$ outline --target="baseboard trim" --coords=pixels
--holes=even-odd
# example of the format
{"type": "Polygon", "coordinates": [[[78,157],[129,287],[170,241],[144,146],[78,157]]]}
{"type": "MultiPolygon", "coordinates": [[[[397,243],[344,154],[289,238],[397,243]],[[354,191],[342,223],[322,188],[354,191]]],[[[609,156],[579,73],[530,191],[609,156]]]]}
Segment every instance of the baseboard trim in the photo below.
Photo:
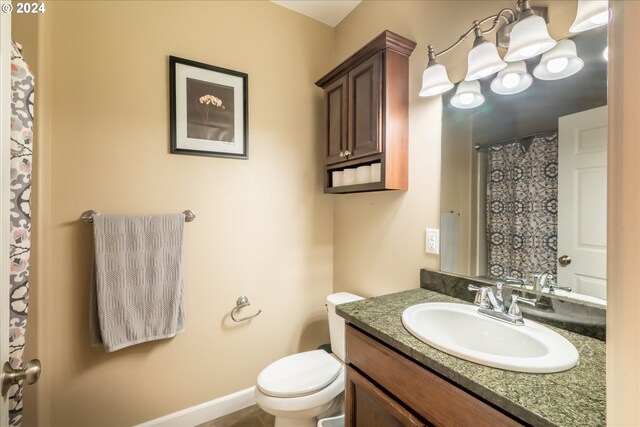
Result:
{"type": "Polygon", "coordinates": [[[254,393],[254,387],[251,387],[201,404],[134,426],[135,427],[192,427],[223,416],[256,404],[254,393]]]}

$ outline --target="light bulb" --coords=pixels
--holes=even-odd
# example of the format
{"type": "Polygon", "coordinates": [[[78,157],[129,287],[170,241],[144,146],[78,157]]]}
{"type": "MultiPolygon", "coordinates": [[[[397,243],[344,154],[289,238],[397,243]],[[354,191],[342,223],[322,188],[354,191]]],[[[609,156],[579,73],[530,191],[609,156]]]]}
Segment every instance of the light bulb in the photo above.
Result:
{"type": "Polygon", "coordinates": [[[533,44],[533,45],[526,47],[523,48],[518,51],[522,58],[527,58],[537,55],[540,49],[540,44],[533,44]]]}
{"type": "Polygon", "coordinates": [[[503,86],[508,89],[512,89],[518,85],[521,79],[519,75],[516,73],[508,73],[503,77],[502,82],[503,86]]]}
{"type": "Polygon", "coordinates": [[[474,100],[474,94],[470,93],[464,93],[460,95],[459,100],[462,105],[470,105],[474,100]]]}
{"type": "Polygon", "coordinates": [[[569,62],[567,57],[560,57],[549,60],[546,66],[547,70],[551,73],[557,74],[563,71],[567,68],[569,62]]]}
{"type": "Polygon", "coordinates": [[[604,50],[602,54],[603,59],[608,62],[609,59],[608,54],[608,45],[604,50]]]}
{"type": "Polygon", "coordinates": [[[608,9],[607,10],[596,15],[589,19],[589,21],[595,25],[599,26],[608,23],[610,14],[608,9]]]}

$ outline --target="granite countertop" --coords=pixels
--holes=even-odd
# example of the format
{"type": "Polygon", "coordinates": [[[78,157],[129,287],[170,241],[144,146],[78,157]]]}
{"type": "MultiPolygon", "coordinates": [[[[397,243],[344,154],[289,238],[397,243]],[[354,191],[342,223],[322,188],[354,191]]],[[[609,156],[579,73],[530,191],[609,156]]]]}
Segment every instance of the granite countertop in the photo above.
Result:
{"type": "Polygon", "coordinates": [[[401,316],[404,309],[415,304],[427,302],[449,302],[470,304],[462,300],[424,289],[416,289],[344,304],[337,306],[337,313],[353,325],[377,338],[396,350],[516,417],[534,426],[606,426],[606,414],[605,343],[599,340],[549,326],[572,343],[580,354],[580,363],[569,371],[551,374],[531,374],[508,371],[484,366],[449,355],[424,343],[409,333],[402,325],[401,316]]]}

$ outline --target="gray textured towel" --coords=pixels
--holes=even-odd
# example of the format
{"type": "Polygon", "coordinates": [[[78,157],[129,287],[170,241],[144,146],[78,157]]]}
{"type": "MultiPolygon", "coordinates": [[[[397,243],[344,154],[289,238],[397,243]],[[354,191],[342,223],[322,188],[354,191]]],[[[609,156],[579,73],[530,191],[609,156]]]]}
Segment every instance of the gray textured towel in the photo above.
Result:
{"type": "Polygon", "coordinates": [[[91,303],[90,324],[91,342],[94,346],[102,344],[108,352],[147,341],[172,337],[184,330],[184,302],[182,260],[182,252],[184,220],[182,214],[173,215],[137,216],[94,215],[95,266],[91,289],[91,303]]]}

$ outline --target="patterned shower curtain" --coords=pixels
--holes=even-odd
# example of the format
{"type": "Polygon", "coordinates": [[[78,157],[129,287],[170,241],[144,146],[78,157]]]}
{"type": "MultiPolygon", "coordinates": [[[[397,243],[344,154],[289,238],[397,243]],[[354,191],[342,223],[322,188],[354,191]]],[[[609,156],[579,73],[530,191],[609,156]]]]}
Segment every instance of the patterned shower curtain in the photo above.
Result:
{"type": "Polygon", "coordinates": [[[509,276],[523,279],[530,285],[532,273],[556,273],[557,234],[558,142],[557,132],[534,138],[526,143],[516,142],[505,145],[490,147],[488,154],[487,199],[487,224],[488,268],[490,276],[499,277],[509,276]]]}
{"type": "MultiPolygon", "coordinates": [[[[10,363],[14,369],[22,368],[22,356],[25,344],[25,330],[27,321],[29,290],[29,265],[31,218],[30,203],[31,185],[34,100],[34,76],[22,56],[20,45],[14,42],[12,46],[11,77],[11,126],[10,217],[10,326],[9,339],[10,363]]],[[[9,425],[20,426],[22,419],[22,383],[9,389],[9,425]]]]}

